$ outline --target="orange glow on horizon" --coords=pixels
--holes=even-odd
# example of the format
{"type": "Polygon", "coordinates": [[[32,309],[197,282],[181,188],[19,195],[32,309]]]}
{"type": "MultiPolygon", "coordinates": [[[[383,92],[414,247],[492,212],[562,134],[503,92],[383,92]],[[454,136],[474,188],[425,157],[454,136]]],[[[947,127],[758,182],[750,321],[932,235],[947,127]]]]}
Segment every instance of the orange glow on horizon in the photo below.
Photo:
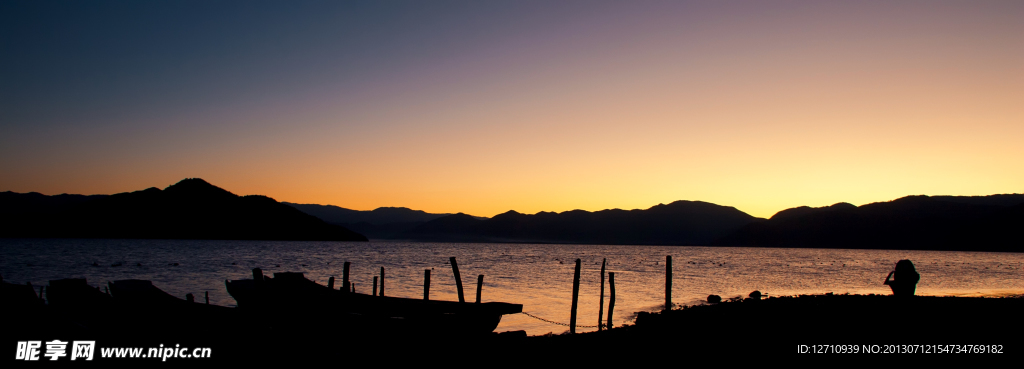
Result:
{"type": "MultiPolygon", "coordinates": [[[[429,33],[444,22],[397,31],[393,39],[371,39],[374,48],[347,50],[308,34],[281,41],[296,59],[259,60],[171,77],[186,80],[164,90],[139,82],[139,92],[95,103],[109,109],[80,112],[75,104],[57,106],[4,124],[0,144],[0,191],[105,194],[166,186],[193,176],[240,195],[262,194],[280,201],[334,205],[359,211],[391,206],[427,211],[491,216],[510,210],[522,212],[645,208],[678,200],[704,200],[766,218],[783,209],[848,202],[859,205],[913,195],[983,195],[1024,192],[1024,103],[1024,48],[1019,47],[1024,27],[1017,4],[958,4],[935,6],[809,3],[804,6],[755,12],[731,6],[679,4],[574,13],[562,23],[529,18],[531,28],[465,38],[477,29],[456,29],[444,34],[429,33]],[[47,114],[69,110],[66,121],[47,114]],[[153,100],[126,100],[136,94],[153,100]],[[313,51],[298,48],[308,40],[313,51]]],[[[239,56],[215,54],[189,61],[197,65],[261,57],[261,52],[239,56]]],[[[102,84],[90,92],[100,95],[113,88],[102,84]]]]}

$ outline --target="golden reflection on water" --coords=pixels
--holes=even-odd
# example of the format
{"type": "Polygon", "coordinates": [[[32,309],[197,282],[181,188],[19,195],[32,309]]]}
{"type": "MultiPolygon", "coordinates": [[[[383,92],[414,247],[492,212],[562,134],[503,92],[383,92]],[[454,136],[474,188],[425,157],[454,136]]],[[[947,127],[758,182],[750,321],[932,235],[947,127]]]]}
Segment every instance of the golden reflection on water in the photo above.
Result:
{"type": "MultiPolygon", "coordinates": [[[[477,275],[485,275],[482,300],[524,304],[524,312],[556,322],[569,323],[574,259],[581,258],[582,268],[578,309],[577,332],[595,331],[597,325],[601,258],[608,259],[607,271],[616,273],[615,325],[632,324],[637,312],[661,310],[664,302],[665,255],[673,255],[673,302],[677,305],[702,304],[711,293],[726,299],[744,297],[756,289],[771,297],[813,293],[890,294],[890,290],[881,283],[898,259],[911,259],[922,277],[917,290],[918,295],[1003,296],[1024,294],[1024,253],[1002,253],[870,250],[579,245],[410,243],[394,242],[345,243],[333,242],[136,240],[0,240],[0,269],[5,281],[43,286],[52,278],[86,278],[93,286],[120,279],[146,279],[175,296],[209,291],[212,304],[231,306],[236,304],[224,288],[224,280],[251,278],[251,268],[260,267],[267,273],[287,271],[304,272],[309,279],[325,284],[332,275],[339,286],[344,261],[351,262],[350,276],[357,293],[371,293],[373,277],[386,268],[386,295],[421,299],[424,269],[431,269],[430,299],[457,301],[455,281],[447,258],[457,256],[467,302],[475,299],[477,275]]],[[[526,330],[529,335],[566,332],[569,328],[518,314],[505,316],[496,331],[526,330]]],[[[610,300],[606,286],[605,304],[610,300]]]]}

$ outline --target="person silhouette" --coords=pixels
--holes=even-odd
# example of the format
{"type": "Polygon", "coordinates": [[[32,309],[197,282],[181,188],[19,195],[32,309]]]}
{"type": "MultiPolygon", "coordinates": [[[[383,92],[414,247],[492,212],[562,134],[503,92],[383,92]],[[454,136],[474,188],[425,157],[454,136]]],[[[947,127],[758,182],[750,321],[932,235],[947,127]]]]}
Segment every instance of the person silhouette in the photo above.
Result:
{"type": "Polygon", "coordinates": [[[917,272],[913,264],[910,260],[904,259],[897,262],[895,269],[888,274],[884,283],[885,285],[889,285],[893,292],[893,296],[911,296],[915,295],[916,285],[920,280],[920,276],[917,272]]]}

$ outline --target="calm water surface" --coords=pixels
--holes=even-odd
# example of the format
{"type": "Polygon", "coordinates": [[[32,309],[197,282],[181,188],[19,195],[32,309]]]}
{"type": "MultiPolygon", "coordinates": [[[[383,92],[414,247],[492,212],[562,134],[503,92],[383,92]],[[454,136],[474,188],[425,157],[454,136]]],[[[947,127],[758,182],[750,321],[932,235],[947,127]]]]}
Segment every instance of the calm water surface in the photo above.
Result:
{"type": "MultiPolygon", "coordinates": [[[[467,300],[475,299],[476,275],[485,275],[482,300],[521,303],[529,314],[564,323],[569,322],[574,259],[582,259],[578,325],[591,326],[597,324],[601,260],[607,257],[609,272],[615,272],[616,300],[614,320],[616,325],[633,323],[637,312],[661,310],[664,300],[665,256],[673,256],[673,301],[678,305],[700,304],[711,293],[727,298],[745,296],[755,289],[772,296],[833,292],[857,294],[890,293],[882,281],[898,259],[911,259],[922,277],[917,290],[919,295],[975,295],[994,296],[1024,293],[1024,253],[865,250],[579,245],[417,243],[405,242],[371,242],[367,243],[268,241],[9,239],[7,239],[0,239],[0,273],[6,282],[46,285],[50,279],[85,278],[94,286],[121,279],[148,279],[161,289],[180,297],[192,292],[199,298],[208,290],[212,304],[235,306],[235,300],[225,291],[224,280],[251,278],[251,268],[260,267],[267,273],[289,271],[306,273],[307,278],[325,284],[332,275],[340,282],[344,261],[352,262],[350,276],[357,292],[369,293],[381,267],[386,268],[386,295],[421,298],[424,269],[432,269],[431,299],[457,300],[455,280],[447,259],[457,257],[467,300]]],[[[567,328],[519,314],[504,317],[497,331],[526,330],[529,335],[565,332],[567,328]]]]}

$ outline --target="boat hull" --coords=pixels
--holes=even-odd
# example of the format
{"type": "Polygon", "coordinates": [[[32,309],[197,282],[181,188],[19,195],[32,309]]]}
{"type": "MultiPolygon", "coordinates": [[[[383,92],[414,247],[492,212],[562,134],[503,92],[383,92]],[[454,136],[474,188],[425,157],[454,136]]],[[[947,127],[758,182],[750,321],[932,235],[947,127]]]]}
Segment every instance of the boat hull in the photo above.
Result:
{"type": "Polygon", "coordinates": [[[492,332],[500,322],[502,315],[522,312],[522,305],[501,302],[473,303],[377,296],[341,291],[317,284],[304,278],[298,273],[276,273],[274,278],[265,277],[261,280],[244,280],[226,281],[227,291],[237,300],[239,309],[252,311],[261,316],[287,317],[292,320],[311,319],[341,324],[346,329],[370,332],[391,332],[414,333],[421,332],[463,334],[483,334],[492,332]]]}

